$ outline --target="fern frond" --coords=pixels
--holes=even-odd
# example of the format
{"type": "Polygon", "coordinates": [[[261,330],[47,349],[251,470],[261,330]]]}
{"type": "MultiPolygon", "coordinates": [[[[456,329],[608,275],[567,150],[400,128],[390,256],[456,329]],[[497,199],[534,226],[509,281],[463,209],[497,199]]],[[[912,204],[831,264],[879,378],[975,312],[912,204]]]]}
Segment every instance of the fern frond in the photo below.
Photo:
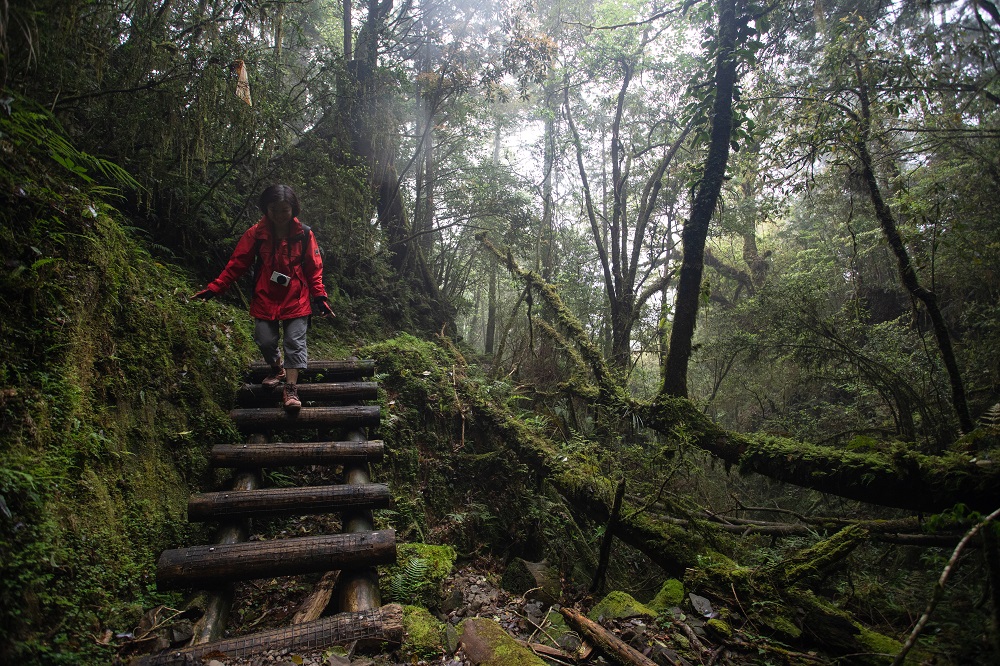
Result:
{"type": "Polygon", "coordinates": [[[1000,432],[1000,403],[997,403],[983,414],[980,418],[981,425],[987,430],[991,432],[1000,432]]]}
{"type": "Polygon", "coordinates": [[[391,579],[389,583],[389,596],[393,601],[402,602],[412,601],[426,583],[425,576],[429,567],[429,562],[425,558],[411,557],[405,563],[391,579]]]}

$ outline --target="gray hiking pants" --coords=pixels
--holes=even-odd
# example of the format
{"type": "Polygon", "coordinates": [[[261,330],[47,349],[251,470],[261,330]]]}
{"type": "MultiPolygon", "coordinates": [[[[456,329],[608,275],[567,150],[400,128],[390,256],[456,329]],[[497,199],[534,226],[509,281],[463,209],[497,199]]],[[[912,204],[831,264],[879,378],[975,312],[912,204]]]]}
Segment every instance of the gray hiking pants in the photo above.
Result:
{"type": "Polygon", "coordinates": [[[282,321],[268,321],[259,319],[255,319],[254,338],[266,362],[272,366],[277,366],[280,361],[278,350],[279,336],[279,326],[284,328],[283,342],[284,362],[282,367],[296,369],[306,369],[308,356],[307,351],[306,336],[308,325],[308,316],[282,321]]]}

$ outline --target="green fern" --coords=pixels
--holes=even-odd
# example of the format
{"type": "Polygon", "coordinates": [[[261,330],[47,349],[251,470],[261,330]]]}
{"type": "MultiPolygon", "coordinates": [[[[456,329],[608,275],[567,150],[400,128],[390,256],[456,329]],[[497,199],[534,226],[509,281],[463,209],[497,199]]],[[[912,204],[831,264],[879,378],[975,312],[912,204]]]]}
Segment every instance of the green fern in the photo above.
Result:
{"type": "Polygon", "coordinates": [[[425,558],[411,557],[406,562],[392,578],[389,583],[389,595],[392,601],[403,602],[412,601],[426,584],[425,576],[429,567],[429,562],[425,558]]]}
{"type": "Polygon", "coordinates": [[[997,403],[983,414],[980,418],[980,423],[988,433],[1000,433],[1000,403],[997,403]]]}
{"type": "Polygon", "coordinates": [[[104,196],[121,196],[114,189],[97,184],[92,174],[96,172],[120,187],[128,189],[141,189],[140,184],[122,167],[112,162],[78,150],[66,137],[63,129],[51,113],[25,98],[13,98],[7,106],[8,110],[6,116],[0,114],[0,136],[5,136],[18,146],[33,146],[47,153],[49,158],[90,185],[97,189],[97,194],[104,196]]]}

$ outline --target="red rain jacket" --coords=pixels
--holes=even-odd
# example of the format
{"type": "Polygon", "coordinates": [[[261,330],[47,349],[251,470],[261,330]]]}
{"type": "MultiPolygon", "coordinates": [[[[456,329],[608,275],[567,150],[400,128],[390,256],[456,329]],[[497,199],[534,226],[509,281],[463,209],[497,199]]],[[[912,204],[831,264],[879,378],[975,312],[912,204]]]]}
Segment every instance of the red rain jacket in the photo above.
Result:
{"type": "Polygon", "coordinates": [[[312,315],[311,298],[327,296],[322,279],[322,259],[313,232],[305,232],[297,217],[292,219],[288,239],[274,240],[273,225],[263,216],[260,221],[244,233],[237,245],[227,265],[218,278],[207,286],[215,295],[224,292],[252,266],[259,254],[261,261],[254,285],[250,308],[251,317],[269,321],[285,320],[312,315]],[[290,276],[291,280],[287,287],[270,280],[274,271],[290,276]]]}

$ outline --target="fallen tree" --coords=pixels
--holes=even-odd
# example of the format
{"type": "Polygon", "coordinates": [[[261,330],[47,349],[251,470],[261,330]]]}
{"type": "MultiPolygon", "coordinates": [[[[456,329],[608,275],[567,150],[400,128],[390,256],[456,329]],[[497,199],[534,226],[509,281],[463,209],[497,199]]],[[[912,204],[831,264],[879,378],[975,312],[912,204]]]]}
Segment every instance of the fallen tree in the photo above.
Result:
{"type": "Polygon", "coordinates": [[[965,454],[953,452],[931,456],[908,449],[904,443],[896,443],[886,452],[861,453],[769,435],[731,433],[714,424],[687,399],[661,396],[650,404],[633,403],[633,407],[648,427],[667,435],[682,425],[695,445],[743,471],[759,473],[770,478],[850,499],[885,506],[931,513],[946,511],[960,503],[976,511],[987,513],[1000,506],[1000,466],[989,461],[978,461],[965,454]]]}
{"type": "MultiPolygon", "coordinates": [[[[767,626],[772,634],[787,642],[820,646],[838,655],[851,655],[859,663],[884,663],[884,651],[874,646],[890,645],[892,652],[899,649],[898,643],[864,628],[847,613],[822,600],[800,584],[840,564],[854,547],[869,535],[861,525],[851,525],[826,540],[794,554],[785,561],[768,568],[743,568],[725,557],[711,552],[716,536],[723,537],[723,530],[705,521],[689,521],[682,525],[658,519],[630,502],[624,500],[614,533],[617,538],[641,552],[671,575],[685,578],[685,588],[711,590],[735,607],[741,598],[781,599],[790,610],[787,619],[756,615],[754,620],[767,626]],[[728,599],[730,591],[738,596],[728,599]]],[[[575,512],[599,523],[606,522],[612,512],[615,484],[585,459],[560,452],[554,443],[536,434],[511,412],[490,400],[474,381],[462,380],[456,387],[464,401],[471,406],[467,417],[483,432],[489,433],[515,452],[519,459],[532,467],[557,490],[575,512]]]]}
{"type": "Polygon", "coordinates": [[[534,272],[521,268],[509,253],[504,253],[483,236],[479,239],[502,263],[546,304],[563,336],[574,344],[593,375],[596,390],[587,391],[577,372],[573,380],[577,395],[596,394],[597,405],[622,415],[631,413],[640,417],[644,425],[662,434],[671,435],[683,429],[691,443],[743,471],[850,499],[885,506],[923,512],[944,512],[961,503],[975,511],[988,513],[1000,505],[1000,465],[987,460],[977,460],[964,453],[950,452],[939,455],[927,455],[911,450],[903,443],[893,443],[887,451],[860,453],[763,434],[745,434],[729,432],[714,423],[686,398],[661,395],[648,404],[632,400],[610,371],[602,355],[590,341],[581,325],[561,300],[555,287],[534,272]]]}

